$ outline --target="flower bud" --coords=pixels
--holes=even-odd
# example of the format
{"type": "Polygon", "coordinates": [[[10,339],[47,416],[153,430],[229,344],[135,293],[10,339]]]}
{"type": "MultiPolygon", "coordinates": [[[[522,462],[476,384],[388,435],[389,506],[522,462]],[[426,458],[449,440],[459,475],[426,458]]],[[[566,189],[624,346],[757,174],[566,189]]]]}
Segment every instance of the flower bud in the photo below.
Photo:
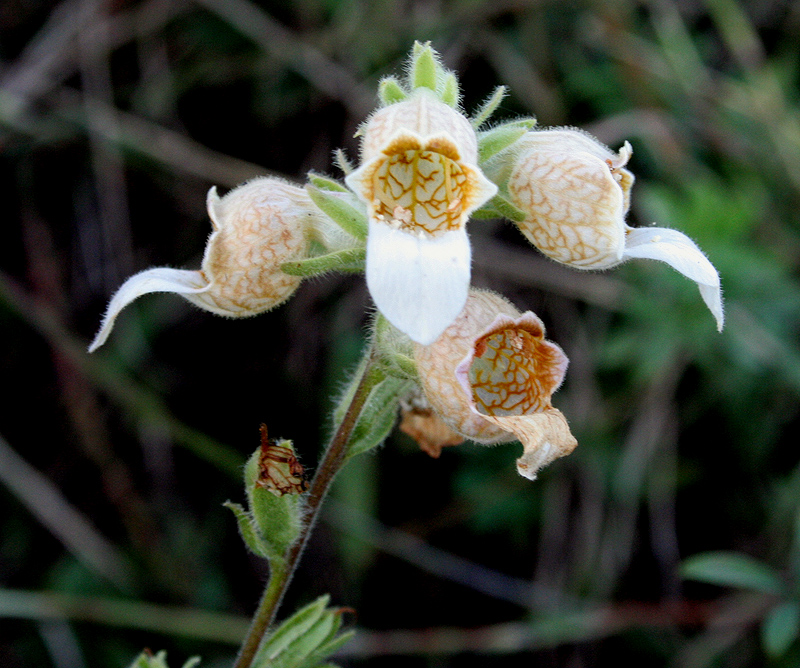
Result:
{"type": "Polygon", "coordinates": [[[362,131],[362,164],[346,178],[347,185],[366,203],[369,223],[366,264],[367,284],[378,308],[394,325],[418,342],[431,343],[460,312],[466,299],[470,276],[470,247],[464,226],[470,214],[495,194],[497,189],[478,168],[477,138],[471,124],[462,114],[439,100],[432,91],[420,87],[402,101],[379,109],[365,124],[362,131]]]}
{"type": "Polygon", "coordinates": [[[490,444],[521,440],[525,452],[516,464],[521,475],[534,480],[537,470],[559,457],[570,453],[577,444],[569,430],[565,417],[551,405],[551,397],[563,379],[568,361],[562,350],[556,345],[544,339],[544,325],[533,312],[521,314],[507,301],[495,293],[472,290],[463,311],[436,341],[429,346],[415,345],[415,354],[421,385],[428,401],[442,419],[453,431],[479,443],[490,444]]]}
{"type": "Polygon", "coordinates": [[[201,270],[195,271],[159,267],[146,270],[129,278],[116,293],[110,302],[99,331],[89,349],[91,353],[105,342],[120,311],[139,296],[155,292],[174,292],[206,311],[229,317],[245,317],[264,312],[286,301],[298,287],[302,278],[284,273],[280,268],[283,263],[301,258],[307,254],[309,237],[314,229],[320,227],[324,216],[314,205],[304,190],[274,178],[257,178],[242,185],[220,198],[213,186],[208,193],[207,206],[212,225],[212,232],[208,239],[201,270]]]}
{"type": "Polygon", "coordinates": [[[719,331],[723,325],[723,312],[719,277],[714,267],[694,242],[680,232],[663,228],[630,228],[624,220],[630,206],[630,190],[635,178],[625,167],[633,151],[627,141],[616,154],[586,133],[573,129],[531,131],[516,143],[507,186],[512,203],[525,214],[525,219],[517,224],[528,240],[547,256],[559,262],[581,269],[607,269],[633,258],[649,258],[665,262],[697,283],[702,297],[716,319],[719,331]]]}

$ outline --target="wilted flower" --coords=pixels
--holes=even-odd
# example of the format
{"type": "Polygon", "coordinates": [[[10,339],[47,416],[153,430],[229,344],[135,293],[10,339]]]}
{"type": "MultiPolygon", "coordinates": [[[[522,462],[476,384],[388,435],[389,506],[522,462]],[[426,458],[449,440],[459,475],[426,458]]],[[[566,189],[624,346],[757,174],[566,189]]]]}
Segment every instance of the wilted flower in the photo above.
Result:
{"type": "Polygon", "coordinates": [[[563,350],[544,338],[544,325],[532,311],[521,314],[505,299],[491,292],[471,290],[463,311],[432,345],[415,345],[415,357],[422,387],[428,401],[442,419],[452,430],[476,442],[490,444],[521,440],[525,452],[516,464],[521,475],[534,480],[537,470],[559,457],[569,454],[577,445],[561,412],[551,406],[551,396],[562,382],[568,362],[563,350]]]}
{"type": "Polygon", "coordinates": [[[581,269],[607,269],[633,258],[648,258],[665,262],[698,284],[701,295],[717,321],[718,329],[722,329],[724,319],[719,276],[714,267],[691,239],[676,230],[655,227],[631,228],[624,221],[630,205],[630,190],[635,178],[625,167],[633,151],[628,143],[616,154],[587,134],[570,128],[528,132],[516,145],[513,164],[507,184],[512,203],[527,215],[518,225],[525,236],[546,255],[559,262],[581,269]]]}
{"type": "Polygon", "coordinates": [[[197,271],[161,267],[148,269],[129,278],[120,288],[110,302],[99,331],[88,350],[92,352],[105,342],[120,311],[137,298],[145,294],[157,292],[174,292],[206,311],[229,317],[245,317],[264,312],[286,301],[298,287],[301,278],[284,273],[280,268],[283,263],[303,257],[307,251],[309,239],[314,229],[329,226],[323,215],[314,205],[304,190],[274,178],[257,178],[238,187],[220,198],[213,186],[208,193],[207,207],[213,230],[207,242],[201,270],[197,271]]]}
{"type": "Polygon", "coordinates": [[[497,189],[478,168],[477,138],[470,122],[459,112],[439,100],[431,90],[419,87],[405,99],[378,110],[366,123],[363,129],[360,167],[346,178],[346,183],[367,203],[369,223],[366,262],[367,283],[376,305],[389,321],[416,341],[427,344],[435,340],[460,312],[465,302],[469,285],[471,254],[465,224],[470,214],[495,194],[497,189]]]}

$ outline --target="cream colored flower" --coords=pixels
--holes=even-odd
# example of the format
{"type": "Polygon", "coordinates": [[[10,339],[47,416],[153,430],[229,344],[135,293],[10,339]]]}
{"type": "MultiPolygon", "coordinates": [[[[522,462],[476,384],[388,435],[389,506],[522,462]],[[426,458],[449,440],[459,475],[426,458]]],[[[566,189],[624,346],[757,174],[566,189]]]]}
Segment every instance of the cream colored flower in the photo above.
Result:
{"type": "Polygon", "coordinates": [[[544,339],[544,328],[540,319],[531,312],[521,314],[506,300],[495,293],[471,290],[463,311],[432,345],[415,345],[415,357],[422,387],[428,401],[445,423],[456,432],[476,442],[490,444],[521,440],[525,452],[517,463],[518,473],[533,480],[538,470],[559,457],[569,454],[577,444],[562,413],[552,406],[551,397],[563,380],[568,361],[562,350],[556,345],[544,339]]]}
{"type": "Polygon", "coordinates": [[[512,203],[526,214],[526,219],[517,225],[531,243],[554,260],[580,269],[607,269],[633,258],[648,258],[665,262],[698,284],[701,295],[717,321],[718,329],[722,329],[724,320],[719,276],[712,264],[691,239],[676,230],[655,227],[631,228],[624,221],[630,205],[630,190],[635,178],[625,167],[632,153],[627,141],[617,155],[588,134],[572,129],[554,129],[530,132],[517,142],[508,186],[512,203]]]}
{"type": "Polygon", "coordinates": [[[477,140],[473,128],[463,115],[438,99],[430,89],[418,88],[404,100],[378,110],[364,125],[360,167],[346,178],[347,185],[367,203],[369,222],[366,263],[366,278],[372,296],[378,308],[390,322],[417,342],[432,343],[460,312],[465,302],[469,284],[471,255],[465,224],[470,214],[494,195],[497,189],[478,168],[477,140]]]}
{"type": "Polygon", "coordinates": [[[106,341],[121,310],[141,295],[157,292],[174,292],[206,311],[229,317],[245,317],[264,312],[286,301],[298,287],[301,278],[281,272],[280,264],[305,257],[312,229],[324,224],[323,217],[304,190],[274,178],[257,178],[240,186],[220,198],[213,186],[208,193],[207,206],[213,229],[206,246],[201,270],[197,271],[161,267],[148,269],[129,278],[120,288],[110,302],[99,331],[88,350],[93,352],[106,341]]]}

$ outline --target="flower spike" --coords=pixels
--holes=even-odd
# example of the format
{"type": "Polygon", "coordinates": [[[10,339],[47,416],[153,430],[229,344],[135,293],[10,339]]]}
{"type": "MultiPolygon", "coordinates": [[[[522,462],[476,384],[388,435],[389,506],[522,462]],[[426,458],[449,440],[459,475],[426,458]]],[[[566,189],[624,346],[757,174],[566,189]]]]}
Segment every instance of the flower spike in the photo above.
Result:
{"type": "Polygon", "coordinates": [[[625,168],[633,150],[628,143],[616,154],[588,134],[574,129],[552,129],[530,132],[517,141],[508,186],[511,203],[526,214],[523,221],[516,223],[527,239],[547,256],[557,261],[579,269],[604,269],[613,267],[635,257],[661,260],[697,283],[702,297],[714,316],[721,332],[724,320],[719,274],[700,249],[684,234],[668,228],[630,228],[624,220],[630,206],[630,191],[635,176],[625,168]]]}

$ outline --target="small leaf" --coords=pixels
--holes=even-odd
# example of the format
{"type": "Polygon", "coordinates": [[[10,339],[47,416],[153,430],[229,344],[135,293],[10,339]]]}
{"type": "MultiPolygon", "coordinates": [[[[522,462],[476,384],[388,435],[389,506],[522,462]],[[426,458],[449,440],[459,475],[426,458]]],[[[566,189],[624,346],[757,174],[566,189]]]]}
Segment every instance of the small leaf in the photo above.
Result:
{"type": "Polygon", "coordinates": [[[166,661],[166,651],[162,650],[153,656],[149,651],[142,652],[131,665],[130,668],[168,668],[166,661]]]}
{"type": "Polygon", "coordinates": [[[378,92],[379,98],[382,104],[387,106],[405,100],[407,96],[406,92],[395,77],[390,76],[381,80],[378,87],[378,92]]]}
{"type": "Polygon", "coordinates": [[[495,111],[507,93],[506,86],[498,86],[493,93],[482,105],[472,117],[471,122],[474,129],[479,129],[491,116],[495,111]]]}
{"type": "Polygon", "coordinates": [[[323,595],[301,609],[279,625],[270,635],[259,649],[253,662],[253,668],[261,668],[268,665],[301,636],[311,630],[325,612],[326,607],[330,600],[329,595],[323,595]]]}
{"type": "Polygon", "coordinates": [[[314,203],[337,224],[350,235],[362,241],[366,239],[368,226],[366,210],[353,194],[346,192],[335,192],[320,189],[308,183],[306,190],[314,203]]]}
{"type": "Polygon", "coordinates": [[[235,516],[237,521],[240,534],[248,548],[255,554],[263,558],[269,558],[270,554],[263,542],[253,518],[240,504],[232,503],[231,501],[227,501],[222,505],[231,510],[235,516]]]}
{"type": "Polygon", "coordinates": [[[373,388],[357,420],[352,432],[347,453],[347,458],[366,452],[379,445],[386,439],[393,428],[397,418],[397,412],[400,396],[407,393],[410,384],[409,381],[392,376],[388,376],[373,388]]]}
{"type": "Polygon", "coordinates": [[[800,604],[796,601],[789,601],[778,605],[771,609],[763,621],[761,628],[761,634],[762,644],[766,653],[773,658],[779,658],[785,653],[793,642],[797,638],[800,631],[800,604]]]}
{"type": "Polygon", "coordinates": [[[313,276],[333,271],[341,273],[363,273],[365,269],[365,263],[366,251],[364,247],[357,247],[286,263],[281,265],[281,270],[287,274],[306,277],[313,276]]]}
{"type": "Polygon", "coordinates": [[[410,82],[413,89],[423,87],[435,91],[437,87],[438,72],[441,68],[433,51],[428,42],[424,46],[417,41],[414,46],[410,71],[410,82]]]}
{"type": "Polygon", "coordinates": [[[778,574],[769,566],[746,555],[739,553],[719,551],[696,555],[684,561],[680,570],[681,574],[684,578],[712,584],[743,588],[773,594],[782,594],[785,588],[778,574]]]}
{"type": "Polygon", "coordinates": [[[321,190],[325,190],[335,192],[349,192],[347,188],[337,180],[321,175],[314,173],[309,173],[308,176],[309,182],[315,187],[321,190]]]}
{"type": "Polygon", "coordinates": [[[183,664],[182,668],[195,668],[201,662],[201,658],[199,656],[195,656],[190,658],[183,664]]]}
{"type": "Polygon", "coordinates": [[[355,631],[347,631],[321,644],[313,654],[306,659],[300,668],[321,668],[327,667],[339,668],[332,664],[322,664],[320,663],[336,652],[355,636],[355,631]]]}
{"type": "MultiPolygon", "coordinates": [[[[301,668],[312,655],[316,655],[316,651],[330,638],[337,632],[339,625],[338,621],[339,615],[327,609],[305,632],[297,636],[294,641],[279,654],[270,661],[269,668],[301,668]]],[[[315,656],[314,664],[318,662],[323,658],[315,656]]]]}

